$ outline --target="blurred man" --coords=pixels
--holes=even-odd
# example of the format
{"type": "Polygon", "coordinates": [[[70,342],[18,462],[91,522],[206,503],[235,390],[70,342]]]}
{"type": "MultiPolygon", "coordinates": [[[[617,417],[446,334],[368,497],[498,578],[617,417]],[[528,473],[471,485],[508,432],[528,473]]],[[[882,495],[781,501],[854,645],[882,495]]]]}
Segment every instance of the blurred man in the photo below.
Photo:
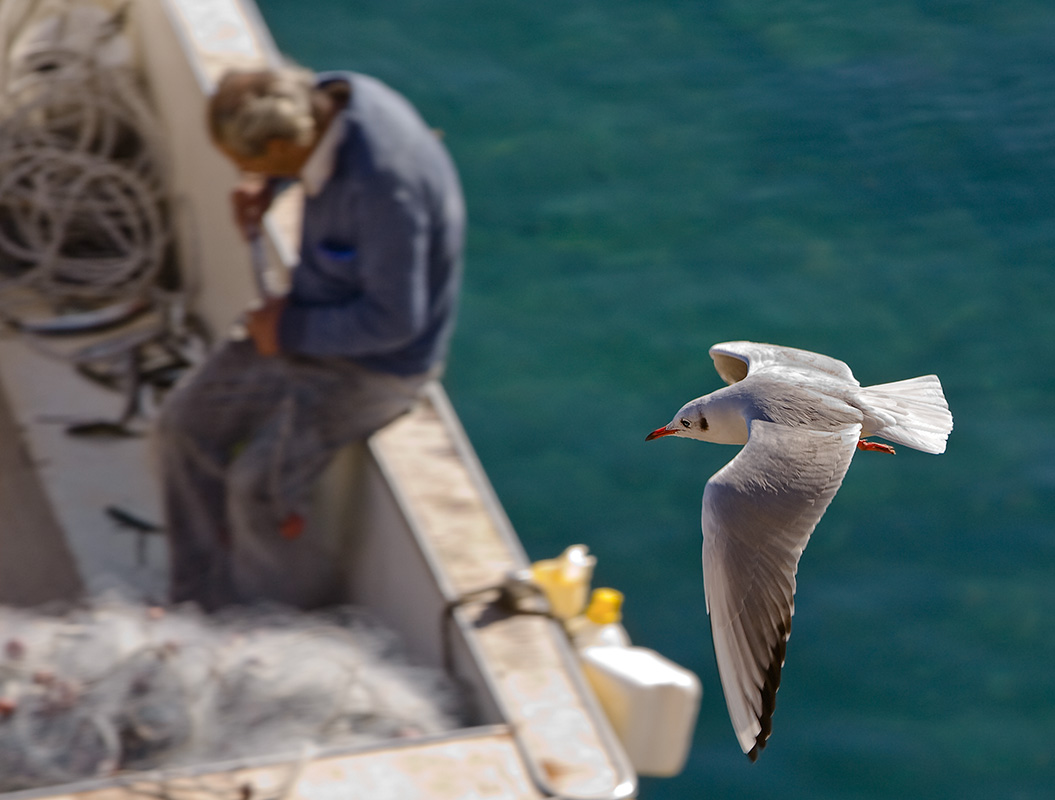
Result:
{"type": "Polygon", "coordinates": [[[226,342],[166,403],[159,422],[165,508],[172,560],[171,601],[196,601],[209,611],[232,603],[271,599],[306,607],[339,601],[339,566],[303,535],[312,487],[337,450],[345,443],[364,438],[411,408],[426,383],[440,375],[447,354],[461,281],[465,212],[458,176],[447,151],[406,99],[375,79],[355,73],[314,74],[292,67],[276,70],[229,73],[222,78],[208,105],[208,126],[215,144],[247,177],[231,196],[236,222],[247,238],[256,235],[280,179],[300,179],[305,195],[300,256],[287,297],[272,299],[247,316],[248,340],[226,342]]]}

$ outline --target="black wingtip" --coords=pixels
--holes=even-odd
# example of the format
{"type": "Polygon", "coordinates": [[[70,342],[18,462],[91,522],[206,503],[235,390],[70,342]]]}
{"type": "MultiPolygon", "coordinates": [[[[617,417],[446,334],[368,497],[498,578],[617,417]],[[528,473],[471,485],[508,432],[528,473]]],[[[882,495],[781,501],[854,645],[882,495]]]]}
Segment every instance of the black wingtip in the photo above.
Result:
{"type": "Polygon", "coordinates": [[[772,731],[772,717],[775,710],[776,700],[776,695],[781,679],[781,670],[784,663],[786,652],[786,644],[790,629],[790,623],[786,621],[782,628],[782,635],[773,648],[770,662],[762,692],[762,712],[759,718],[761,729],[756,737],[755,746],[746,754],[752,763],[756,762],[760,753],[766,746],[772,731]]]}

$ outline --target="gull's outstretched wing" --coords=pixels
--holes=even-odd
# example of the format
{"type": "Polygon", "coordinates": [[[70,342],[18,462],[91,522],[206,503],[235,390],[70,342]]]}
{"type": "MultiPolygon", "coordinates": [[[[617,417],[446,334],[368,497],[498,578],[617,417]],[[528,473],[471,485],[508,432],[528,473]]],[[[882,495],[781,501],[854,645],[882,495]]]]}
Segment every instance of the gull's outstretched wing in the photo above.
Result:
{"type": "Polygon", "coordinates": [[[749,371],[752,375],[768,368],[778,368],[799,372],[820,372],[839,380],[859,385],[848,365],[837,359],[809,351],[774,345],[742,341],[719,343],[708,350],[719,374],[727,384],[733,384],[746,377],[749,371]]]}
{"type": "Polygon", "coordinates": [[[768,738],[794,606],[795,578],[799,558],[810,536],[842,482],[855,451],[861,429],[858,424],[827,433],[754,420],[750,424],[750,439],[737,456],[708,481],[703,498],[703,565],[705,592],[717,663],[730,717],[743,751],[754,761],[768,738]]]}

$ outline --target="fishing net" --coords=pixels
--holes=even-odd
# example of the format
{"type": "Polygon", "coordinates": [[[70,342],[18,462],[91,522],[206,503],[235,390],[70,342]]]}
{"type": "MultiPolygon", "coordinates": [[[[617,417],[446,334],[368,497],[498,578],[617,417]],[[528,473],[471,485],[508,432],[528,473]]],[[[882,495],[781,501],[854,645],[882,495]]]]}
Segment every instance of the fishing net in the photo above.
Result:
{"type": "Polygon", "coordinates": [[[393,635],[350,608],[318,614],[271,610],[241,610],[210,618],[189,609],[163,611],[110,600],[58,614],[0,608],[0,791],[32,788],[109,775],[122,770],[155,769],[290,752],[301,745],[354,746],[450,730],[458,726],[457,693],[441,671],[412,666],[401,656],[393,635]]]}

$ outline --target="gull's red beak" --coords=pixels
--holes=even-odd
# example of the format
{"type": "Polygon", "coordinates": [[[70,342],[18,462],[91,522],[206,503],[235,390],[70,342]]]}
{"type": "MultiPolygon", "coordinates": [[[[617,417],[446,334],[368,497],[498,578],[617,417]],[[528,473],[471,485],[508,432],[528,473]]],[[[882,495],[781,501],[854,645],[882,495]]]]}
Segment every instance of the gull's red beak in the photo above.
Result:
{"type": "Polygon", "coordinates": [[[646,441],[648,441],[665,436],[674,434],[676,431],[665,426],[655,430],[646,436],[646,441]]]}

